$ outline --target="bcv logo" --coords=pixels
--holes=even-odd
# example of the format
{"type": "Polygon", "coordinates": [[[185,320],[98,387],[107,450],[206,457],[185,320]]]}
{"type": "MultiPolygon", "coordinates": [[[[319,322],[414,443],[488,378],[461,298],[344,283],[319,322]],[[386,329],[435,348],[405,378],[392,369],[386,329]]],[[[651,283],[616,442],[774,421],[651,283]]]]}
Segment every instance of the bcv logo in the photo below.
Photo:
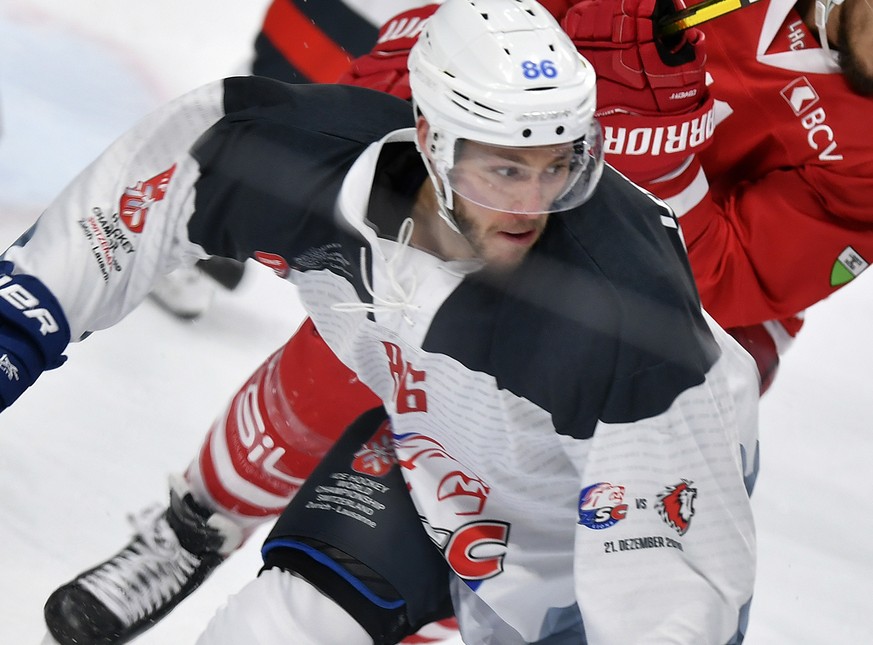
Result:
{"type": "Polygon", "coordinates": [[[809,81],[805,76],[801,76],[790,83],[779,92],[791,109],[795,116],[799,118],[801,126],[807,131],[807,143],[814,151],[818,152],[818,158],[822,161],[838,161],[843,159],[843,155],[836,152],[837,148],[837,143],[833,129],[826,122],[827,116],[824,108],[820,106],[816,107],[821,99],[809,81]]]}

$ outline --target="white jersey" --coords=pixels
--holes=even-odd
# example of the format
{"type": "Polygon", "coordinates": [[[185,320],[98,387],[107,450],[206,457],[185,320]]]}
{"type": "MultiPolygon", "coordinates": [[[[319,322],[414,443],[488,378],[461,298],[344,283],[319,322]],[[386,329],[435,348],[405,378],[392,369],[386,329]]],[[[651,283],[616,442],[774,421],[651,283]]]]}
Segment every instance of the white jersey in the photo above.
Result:
{"type": "Polygon", "coordinates": [[[404,223],[425,173],[413,145],[412,114],[403,101],[367,90],[338,86],[286,86],[264,79],[236,78],[195,91],[160,111],[118,141],[53,203],[36,226],[4,259],[42,281],[60,302],[74,338],[115,323],[142,300],[158,277],[192,255],[255,256],[297,284],[304,304],[331,349],[380,397],[392,420],[396,453],[425,528],[458,577],[456,607],[466,643],[531,643],[584,633],[588,643],[732,643],[752,592],[755,564],[754,529],[745,481],[755,473],[757,381],[753,361],[701,312],[672,213],[608,168],[591,201],[573,211],[554,215],[527,260],[509,276],[492,276],[475,262],[445,261],[408,245],[404,223]]]}

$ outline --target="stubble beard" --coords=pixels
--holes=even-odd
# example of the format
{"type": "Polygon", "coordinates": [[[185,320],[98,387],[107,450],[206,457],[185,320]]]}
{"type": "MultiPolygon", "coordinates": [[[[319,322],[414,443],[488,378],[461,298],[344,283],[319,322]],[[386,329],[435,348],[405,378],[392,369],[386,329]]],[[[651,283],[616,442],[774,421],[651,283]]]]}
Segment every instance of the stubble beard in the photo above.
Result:
{"type": "Polygon", "coordinates": [[[838,39],[840,47],[839,62],[843,76],[854,91],[863,96],[873,96],[873,76],[870,71],[866,70],[854,48],[850,44],[849,24],[851,20],[844,10],[840,16],[838,28],[838,39]]]}
{"type": "Polygon", "coordinates": [[[472,218],[467,214],[462,205],[456,203],[453,213],[455,221],[461,234],[467,241],[476,257],[485,262],[488,272],[494,274],[508,273],[521,264],[530,249],[521,252],[507,259],[490,257],[485,240],[487,232],[476,226],[472,218]]]}

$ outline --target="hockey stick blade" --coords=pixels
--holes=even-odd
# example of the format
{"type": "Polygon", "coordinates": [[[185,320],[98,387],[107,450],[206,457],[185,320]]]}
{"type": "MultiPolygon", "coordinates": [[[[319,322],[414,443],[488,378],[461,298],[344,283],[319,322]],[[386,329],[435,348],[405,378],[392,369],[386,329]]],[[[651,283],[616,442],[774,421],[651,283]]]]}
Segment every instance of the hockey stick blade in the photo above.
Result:
{"type": "Polygon", "coordinates": [[[659,37],[668,36],[704,23],[755,3],[760,0],[705,0],[700,3],[663,17],[657,23],[656,32],[659,37]]]}

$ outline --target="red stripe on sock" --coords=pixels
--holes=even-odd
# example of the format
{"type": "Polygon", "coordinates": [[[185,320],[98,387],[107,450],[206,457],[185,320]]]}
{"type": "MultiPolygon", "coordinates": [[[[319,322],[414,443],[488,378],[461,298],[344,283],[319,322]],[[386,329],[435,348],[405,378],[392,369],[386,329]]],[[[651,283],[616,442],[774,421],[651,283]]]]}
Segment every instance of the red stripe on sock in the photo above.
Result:
{"type": "Polygon", "coordinates": [[[272,516],[280,514],[284,507],[274,508],[267,508],[251,504],[235,496],[224,487],[213,461],[210,448],[214,430],[211,430],[201,449],[199,460],[202,479],[205,487],[211,498],[218,504],[220,508],[244,516],[256,518],[272,516]]]}

